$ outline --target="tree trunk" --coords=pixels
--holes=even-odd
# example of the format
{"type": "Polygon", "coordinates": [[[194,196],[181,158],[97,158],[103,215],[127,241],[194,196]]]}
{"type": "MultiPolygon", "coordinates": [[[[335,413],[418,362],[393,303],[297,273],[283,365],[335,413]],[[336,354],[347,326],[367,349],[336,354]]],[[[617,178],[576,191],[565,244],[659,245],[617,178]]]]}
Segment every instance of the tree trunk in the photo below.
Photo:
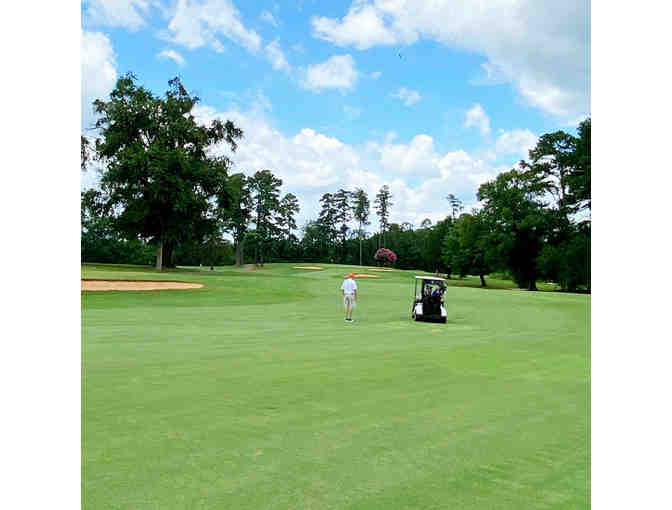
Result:
{"type": "Polygon", "coordinates": [[[359,246],[360,250],[359,251],[359,265],[362,266],[362,246],[361,233],[360,236],[360,241],[359,246]]]}
{"type": "Polygon", "coordinates": [[[529,283],[528,291],[536,291],[538,290],[536,286],[536,281],[535,279],[531,279],[529,283]]]}
{"type": "Polygon", "coordinates": [[[162,267],[163,245],[163,241],[159,239],[159,242],[157,246],[156,255],[156,270],[161,271],[162,271],[162,267]]]}
{"type": "Polygon", "coordinates": [[[173,260],[173,254],[175,246],[175,243],[171,241],[162,242],[163,248],[162,263],[164,267],[174,267],[173,260]]]}
{"type": "Polygon", "coordinates": [[[486,287],[486,282],[484,278],[484,276],[481,272],[481,274],[479,274],[481,282],[481,287],[486,287]]]}
{"type": "Polygon", "coordinates": [[[244,246],[245,238],[244,234],[240,234],[236,237],[234,239],[236,246],[236,251],[235,258],[237,266],[242,266],[244,261],[244,246]]]}

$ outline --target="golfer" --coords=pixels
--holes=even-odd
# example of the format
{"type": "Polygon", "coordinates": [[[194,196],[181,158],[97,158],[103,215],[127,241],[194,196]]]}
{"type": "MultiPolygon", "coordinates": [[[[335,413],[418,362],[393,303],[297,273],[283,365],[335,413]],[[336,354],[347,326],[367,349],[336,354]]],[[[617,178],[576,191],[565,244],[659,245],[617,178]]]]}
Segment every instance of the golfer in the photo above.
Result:
{"type": "Polygon", "coordinates": [[[354,274],[350,273],[347,279],[344,280],[341,287],[341,291],[344,297],[345,317],[345,322],[352,322],[352,312],[356,302],[357,296],[357,287],[356,283],[354,279],[354,274]]]}

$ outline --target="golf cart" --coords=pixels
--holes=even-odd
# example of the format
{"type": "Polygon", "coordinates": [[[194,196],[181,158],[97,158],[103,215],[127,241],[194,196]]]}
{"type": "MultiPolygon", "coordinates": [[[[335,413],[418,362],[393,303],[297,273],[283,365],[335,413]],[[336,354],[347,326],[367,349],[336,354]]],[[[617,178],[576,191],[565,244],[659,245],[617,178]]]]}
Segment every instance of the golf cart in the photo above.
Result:
{"type": "Polygon", "coordinates": [[[415,283],[414,299],[412,307],[411,316],[415,321],[436,321],[446,323],[447,319],[447,313],[444,301],[444,295],[446,290],[445,279],[431,276],[415,276],[415,283]]]}

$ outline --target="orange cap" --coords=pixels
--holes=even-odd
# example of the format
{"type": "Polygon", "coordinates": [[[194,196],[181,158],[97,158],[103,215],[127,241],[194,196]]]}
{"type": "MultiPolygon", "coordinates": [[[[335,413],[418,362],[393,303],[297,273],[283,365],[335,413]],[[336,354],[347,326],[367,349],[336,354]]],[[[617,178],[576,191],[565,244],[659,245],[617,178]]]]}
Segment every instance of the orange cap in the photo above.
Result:
{"type": "Polygon", "coordinates": [[[356,276],[352,273],[351,272],[348,276],[350,277],[348,278],[353,278],[356,276]]]}

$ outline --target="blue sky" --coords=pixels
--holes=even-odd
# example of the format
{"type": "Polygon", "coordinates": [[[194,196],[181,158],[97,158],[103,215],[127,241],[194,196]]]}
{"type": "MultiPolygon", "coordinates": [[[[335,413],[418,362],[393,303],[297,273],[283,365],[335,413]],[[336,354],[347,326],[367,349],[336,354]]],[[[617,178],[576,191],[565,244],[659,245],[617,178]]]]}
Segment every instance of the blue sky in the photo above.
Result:
{"type": "MultiPolygon", "coordinates": [[[[336,2],[301,1],[293,2],[218,0],[88,0],[82,3],[82,129],[87,134],[94,117],[89,109],[90,100],[107,95],[120,75],[131,70],[141,83],[161,95],[171,77],[179,75],[187,88],[202,99],[195,115],[205,122],[217,117],[231,119],[245,130],[245,138],[233,158],[237,170],[250,174],[267,167],[284,180],[284,192],[295,192],[301,203],[300,225],[317,214],[319,197],[323,192],[363,187],[372,198],[383,183],[391,186],[393,197],[392,221],[418,223],[425,217],[438,221],[449,211],[444,197],[452,192],[462,199],[468,210],[476,204],[475,194],[479,184],[514,166],[541,134],[559,129],[574,131],[579,121],[589,114],[590,80],[590,4],[580,0],[565,3],[519,0],[492,1],[477,8],[469,1],[376,0],[336,2]]],[[[96,185],[96,171],[84,173],[81,186],[96,185]]]]}

